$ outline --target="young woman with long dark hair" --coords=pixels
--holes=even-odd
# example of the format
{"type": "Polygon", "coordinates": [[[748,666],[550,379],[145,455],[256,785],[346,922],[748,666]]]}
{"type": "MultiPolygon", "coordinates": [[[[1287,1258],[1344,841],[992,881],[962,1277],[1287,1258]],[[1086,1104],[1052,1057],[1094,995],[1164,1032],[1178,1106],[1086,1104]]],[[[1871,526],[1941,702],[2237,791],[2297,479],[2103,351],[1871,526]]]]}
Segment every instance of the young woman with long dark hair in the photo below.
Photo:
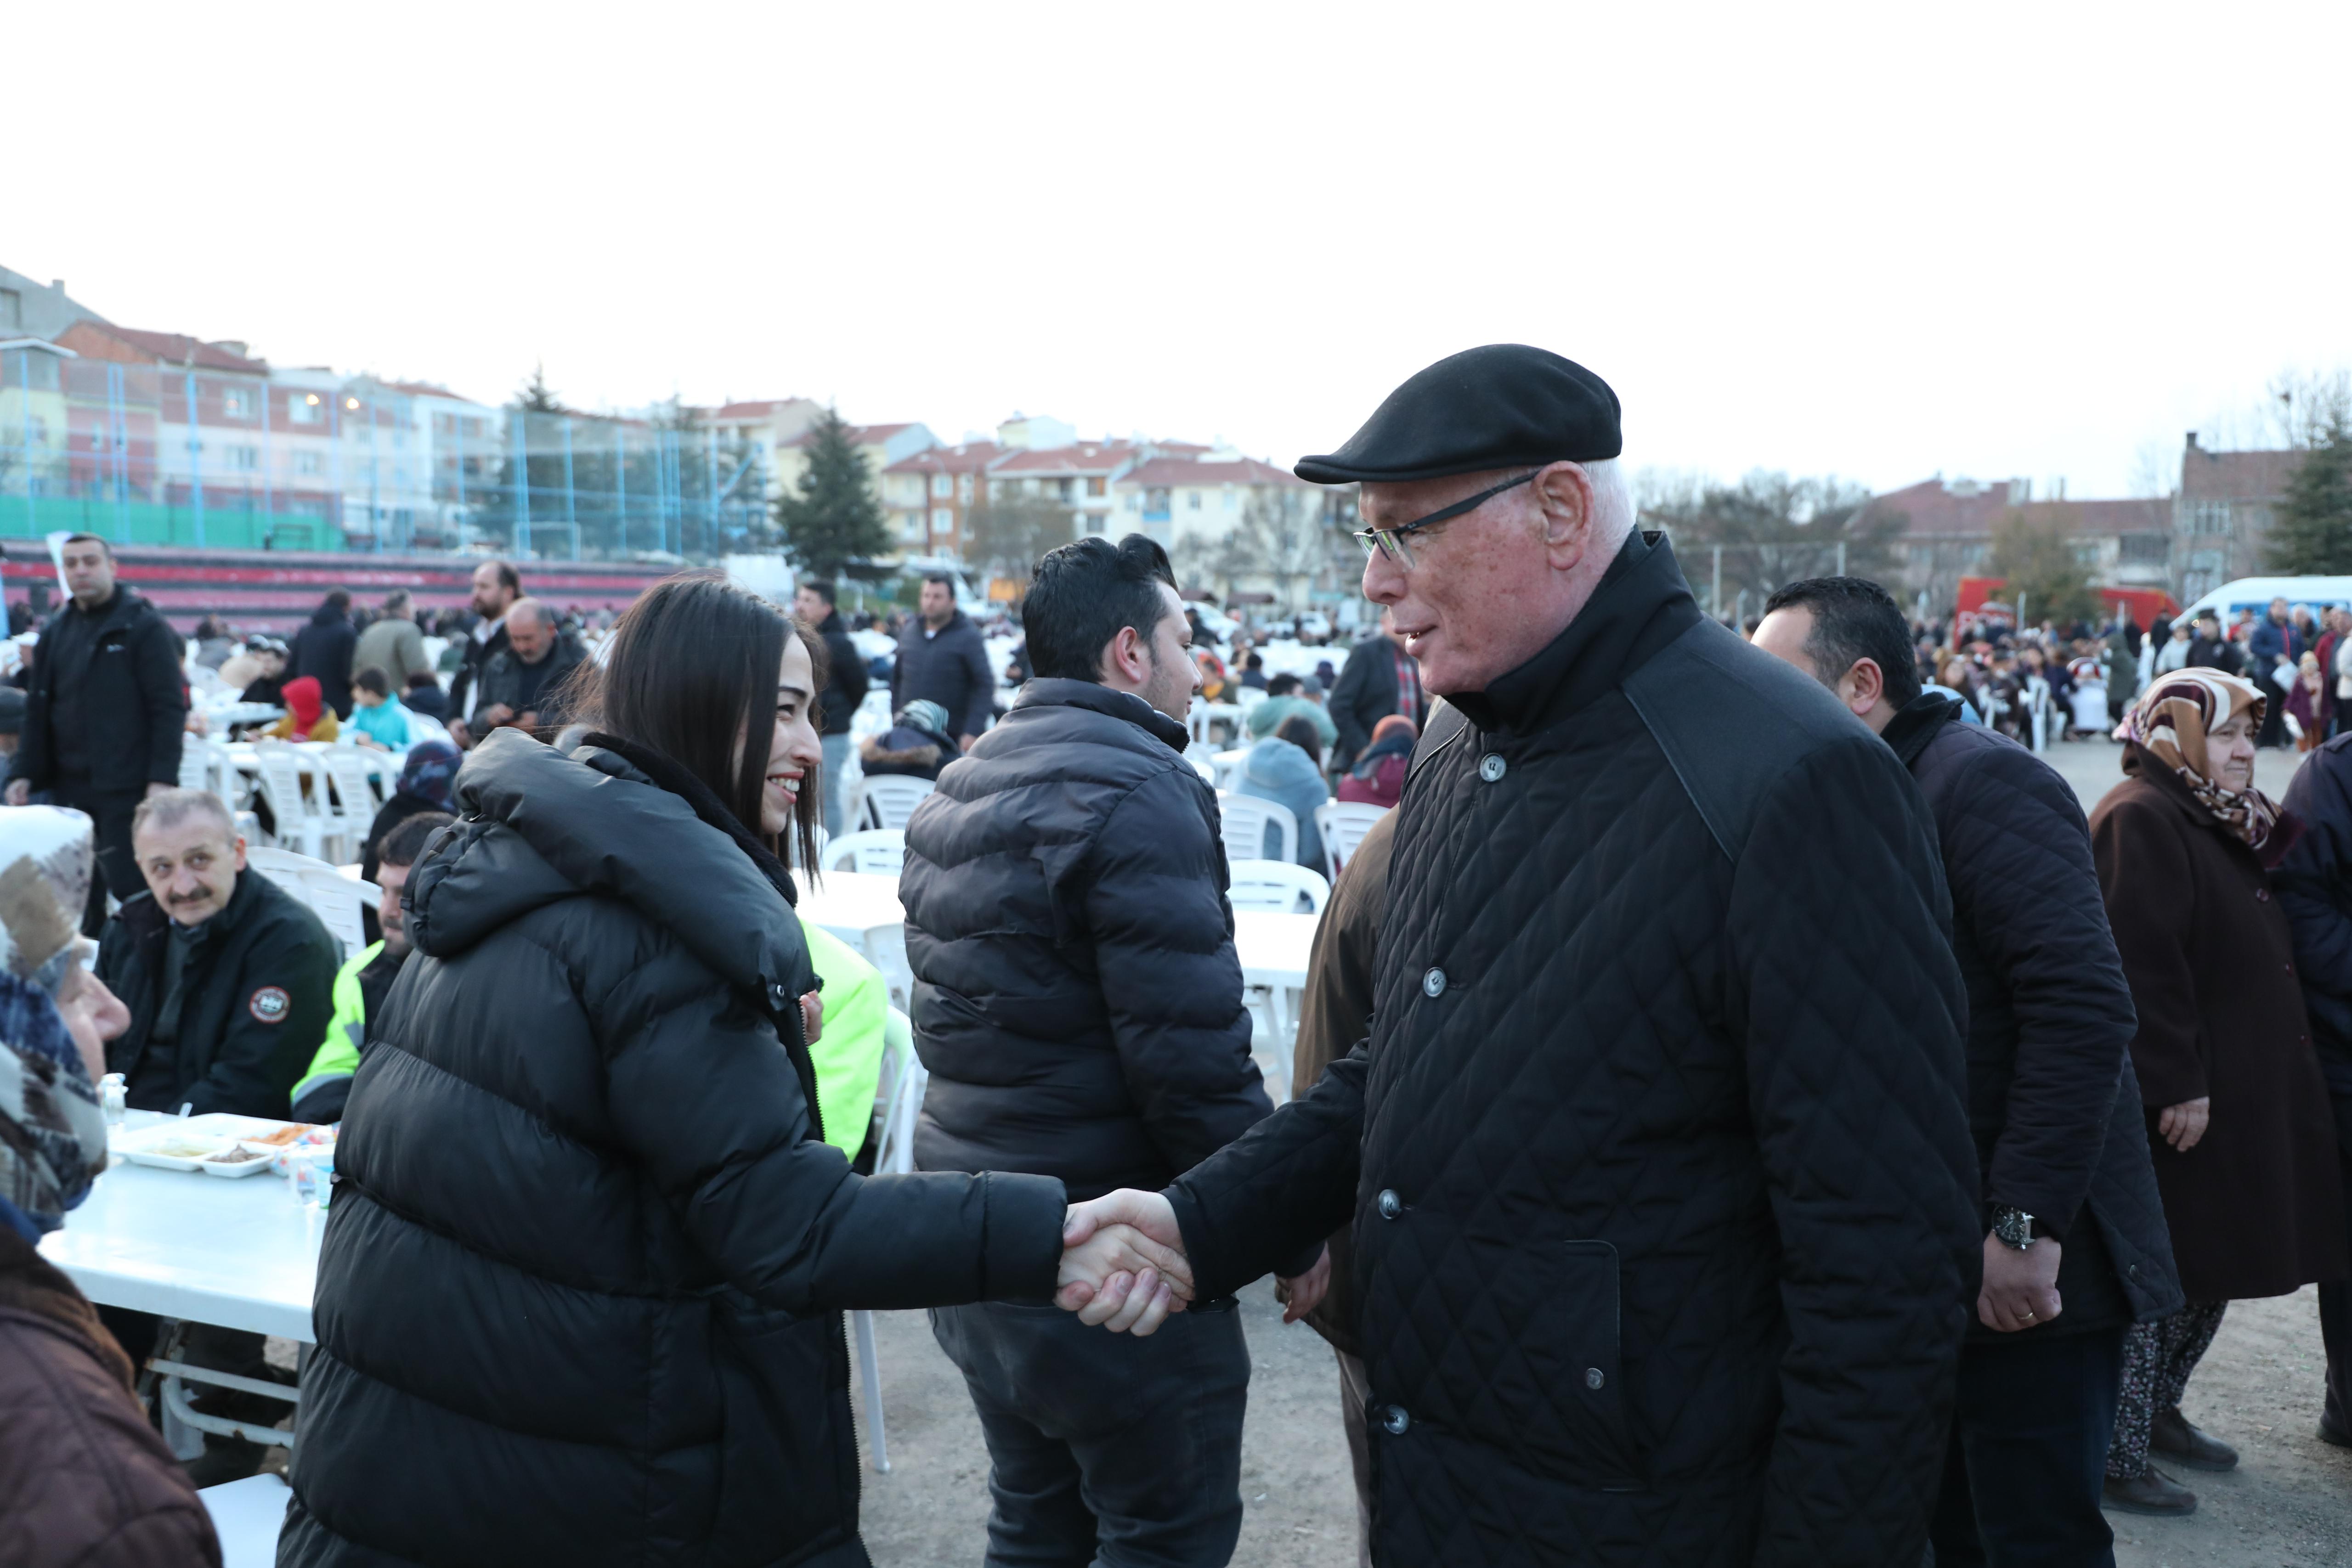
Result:
{"type": "Polygon", "coordinates": [[[593,728],[568,754],[507,728],[475,748],[456,783],[459,821],[439,833],[412,871],[405,902],[415,949],[352,1086],[322,1256],[281,1563],[864,1563],[841,1311],[1084,1296],[1119,1273],[1174,1263],[1131,1234],[1064,1252],[1062,1185],[1030,1176],[936,1174],[860,1179],[821,1137],[807,1042],[820,1018],[780,843],[813,844],[822,747],[809,709],[824,681],[822,647],[766,602],[709,573],[660,582],[620,621],[605,664],[579,691],[593,728]]]}

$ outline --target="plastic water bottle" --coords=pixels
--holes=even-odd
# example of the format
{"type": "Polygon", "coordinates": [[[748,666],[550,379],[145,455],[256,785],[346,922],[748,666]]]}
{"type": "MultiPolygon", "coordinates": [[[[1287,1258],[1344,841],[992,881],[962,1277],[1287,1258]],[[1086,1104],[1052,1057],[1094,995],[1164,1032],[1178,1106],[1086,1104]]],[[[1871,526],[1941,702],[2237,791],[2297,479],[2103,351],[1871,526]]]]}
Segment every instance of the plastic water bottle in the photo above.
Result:
{"type": "Polygon", "coordinates": [[[108,1073],[101,1078],[99,1086],[104,1120],[110,1130],[118,1129],[123,1124],[127,1103],[127,1082],[122,1073],[108,1073]]]}

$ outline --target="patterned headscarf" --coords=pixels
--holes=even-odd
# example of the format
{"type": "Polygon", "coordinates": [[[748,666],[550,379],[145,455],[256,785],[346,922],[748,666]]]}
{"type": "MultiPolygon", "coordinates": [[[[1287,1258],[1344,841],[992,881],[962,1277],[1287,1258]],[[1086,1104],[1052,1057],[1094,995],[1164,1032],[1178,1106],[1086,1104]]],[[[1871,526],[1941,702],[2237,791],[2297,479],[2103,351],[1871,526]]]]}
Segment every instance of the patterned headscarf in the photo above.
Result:
{"type": "Polygon", "coordinates": [[[942,735],[947,735],[950,716],[942,705],[928,699],[915,699],[904,706],[894,716],[894,723],[942,735]]]}
{"type": "Polygon", "coordinates": [[[107,1160],[106,1128],[98,1096],[54,997],[88,950],[77,928],[88,893],[93,848],[90,821],[81,812],[38,807],[0,810],[0,1220],[30,1241],[62,1224],[65,1211],[80,1202],[107,1160]]]}
{"type": "Polygon", "coordinates": [[[431,803],[435,810],[455,813],[453,785],[463,758],[453,742],[429,738],[410,747],[396,786],[396,793],[410,795],[431,803]]]}
{"type": "Polygon", "coordinates": [[[2193,667],[2162,675],[2141,695],[2125,723],[2128,738],[2181,779],[2198,800],[2231,831],[2255,850],[2261,850],[2281,819],[2280,808],[2257,789],[2231,790],[2214,779],[2207,749],[2207,736],[2239,715],[2251,712],[2251,724],[2260,725],[2266,709],[2266,697],[2252,683],[2209,667],[2193,667]]]}

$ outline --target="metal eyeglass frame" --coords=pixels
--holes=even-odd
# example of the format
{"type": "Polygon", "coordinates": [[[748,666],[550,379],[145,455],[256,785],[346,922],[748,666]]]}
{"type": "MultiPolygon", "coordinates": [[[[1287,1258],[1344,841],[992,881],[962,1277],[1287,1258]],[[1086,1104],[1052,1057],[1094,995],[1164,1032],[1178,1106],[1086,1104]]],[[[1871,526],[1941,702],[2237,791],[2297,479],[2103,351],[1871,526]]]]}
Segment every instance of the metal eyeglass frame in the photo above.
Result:
{"type": "Polygon", "coordinates": [[[1385,555],[1405,570],[1412,570],[1416,563],[1404,536],[1472,512],[1497,495],[1532,480],[1543,471],[1538,469],[1496,486],[1424,517],[1394,528],[1370,528],[1354,531],[1353,537],[1369,557],[1377,552],[1385,555]]]}

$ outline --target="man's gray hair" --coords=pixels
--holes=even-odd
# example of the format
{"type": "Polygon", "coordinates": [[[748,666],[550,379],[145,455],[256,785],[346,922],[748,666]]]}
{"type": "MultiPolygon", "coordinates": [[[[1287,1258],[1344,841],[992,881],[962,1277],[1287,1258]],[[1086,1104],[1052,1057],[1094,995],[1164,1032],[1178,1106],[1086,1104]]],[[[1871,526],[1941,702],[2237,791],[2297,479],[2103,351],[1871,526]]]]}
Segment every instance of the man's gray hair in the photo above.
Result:
{"type": "Polygon", "coordinates": [[[151,825],[160,830],[172,828],[192,814],[204,814],[217,822],[231,843],[238,836],[234,816],[220,796],[207,790],[194,789],[173,789],[143,799],[134,810],[131,827],[134,839],[151,825]]]}
{"type": "Polygon", "coordinates": [[[1597,543],[1612,554],[1633,530],[1636,518],[1636,508],[1621,459],[1614,458],[1581,464],[1593,492],[1592,527],[1597,543]]]}

